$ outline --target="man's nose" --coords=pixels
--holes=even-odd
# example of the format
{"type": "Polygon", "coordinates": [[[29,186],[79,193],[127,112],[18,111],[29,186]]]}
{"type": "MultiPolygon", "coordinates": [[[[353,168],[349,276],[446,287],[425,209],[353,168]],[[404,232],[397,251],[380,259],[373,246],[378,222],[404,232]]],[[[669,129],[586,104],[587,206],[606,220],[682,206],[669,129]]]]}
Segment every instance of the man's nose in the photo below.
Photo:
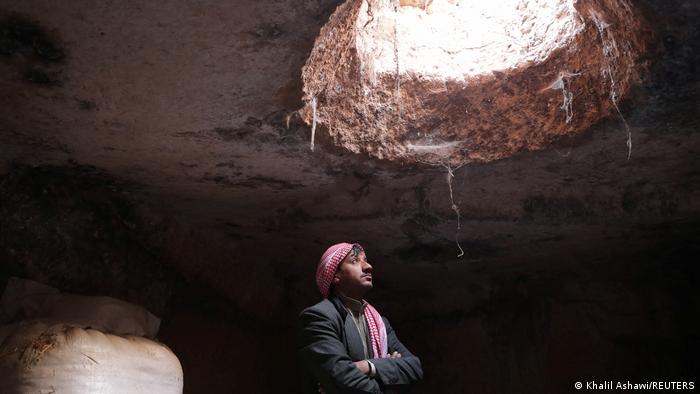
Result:
{"type": "Polygon", "coordinates": [[[372,265],[367,261],[364,261],[363,266],[363,271],[367,271],[371,272],[373,268],[372,269],[372,265]]]}

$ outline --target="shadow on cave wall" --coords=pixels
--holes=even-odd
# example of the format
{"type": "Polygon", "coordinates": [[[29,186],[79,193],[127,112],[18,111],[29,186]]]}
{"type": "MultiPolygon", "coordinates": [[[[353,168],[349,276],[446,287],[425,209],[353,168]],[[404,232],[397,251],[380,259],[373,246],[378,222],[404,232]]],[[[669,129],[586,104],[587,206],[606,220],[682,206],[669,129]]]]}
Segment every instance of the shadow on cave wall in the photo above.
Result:
{"type": "Polygon", "coordinates": [[[139,223],[129,193],[119,184],[92,166],[68,166],[64,167],[15,165],[0,183],[0,260],[7,262],[1,273],[5,279],[9,274],[32,278],[59,288],[81,293],[99,293],[124,299],[146,306],[155,313],[163,313],[177,282],[176,277],[160,264],[157,257],[137,237],[136,227],[139,223]]]}
{"type": "Polygon", "coordinates": [[[26,82],[46,87],[56,87],[61,86],[61,67],[65,61],[66,57],[65,49],[59,44],[59,40],[42,27],[35,21],[28,17],[20,14],[4,12],[0,9],[0,59],[11,65],[26,82]]]}

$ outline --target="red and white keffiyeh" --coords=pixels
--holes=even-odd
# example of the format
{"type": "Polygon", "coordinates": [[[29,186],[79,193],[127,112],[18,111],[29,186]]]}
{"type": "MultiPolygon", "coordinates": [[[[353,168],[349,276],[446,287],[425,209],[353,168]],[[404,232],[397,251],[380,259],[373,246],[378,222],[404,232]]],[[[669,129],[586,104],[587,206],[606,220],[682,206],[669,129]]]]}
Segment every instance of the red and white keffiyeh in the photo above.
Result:
{"type": "MultiPolygon", "coordinates": [[[[316,281],[319,289],[324,298],[328,298],[331,284],[334,276],[339,265],[352,249],[355,244],[361,248],[363,247],[359,244],[339,243],[328,248],[321,258],[318,265],[316,273],[316,281]]],[[[387,344],[387,337],[386,328],[379,312],[371,305],[367,304],[365,310],[365,317],[369,330],[371,340],[372,350],[374,358],[386,358],[388,353],[387,344]]]]}

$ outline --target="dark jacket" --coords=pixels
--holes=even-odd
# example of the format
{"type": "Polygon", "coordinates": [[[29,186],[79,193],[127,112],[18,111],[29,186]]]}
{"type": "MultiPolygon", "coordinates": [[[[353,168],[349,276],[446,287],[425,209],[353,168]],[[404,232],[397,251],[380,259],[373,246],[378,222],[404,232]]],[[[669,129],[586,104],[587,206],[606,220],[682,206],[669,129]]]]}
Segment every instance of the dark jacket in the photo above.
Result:
{"type": "Polygon", "coordinates": [[[382,318],[386,327],[389,353],[396,351],[402,354],[401,358],[369,359],[375,365],[377,373],[374,378],[366,376],[352,362],[365,359],[363,345],[353,319],[337,297],[332,296],[300,312],[300,353],[304,378],[304,394],[318,393],[318,382],[322,385],[327,394],[344,393],[381,393],[386,386],[407,385],[422,379],[422,369],[420,360],[409,351],[398,339],[394,331],[385,317],[382,318]]]}

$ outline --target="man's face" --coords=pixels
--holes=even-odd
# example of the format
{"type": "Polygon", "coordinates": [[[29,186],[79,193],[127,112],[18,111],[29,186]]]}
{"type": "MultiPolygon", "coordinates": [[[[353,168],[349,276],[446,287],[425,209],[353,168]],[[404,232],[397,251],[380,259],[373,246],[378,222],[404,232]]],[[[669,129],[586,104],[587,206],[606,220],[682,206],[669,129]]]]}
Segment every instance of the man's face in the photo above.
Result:
{"type": "Polygon", "coordinates": [[[365,293],[371,289],[373,285],[372,280],[372,267],[368,262],[364,250],[356,254],[352,252],[348,254],[339,266],[334,277],[333,283],[335,288],[347,296],[355,298],[361,298],[365,293]]]}

